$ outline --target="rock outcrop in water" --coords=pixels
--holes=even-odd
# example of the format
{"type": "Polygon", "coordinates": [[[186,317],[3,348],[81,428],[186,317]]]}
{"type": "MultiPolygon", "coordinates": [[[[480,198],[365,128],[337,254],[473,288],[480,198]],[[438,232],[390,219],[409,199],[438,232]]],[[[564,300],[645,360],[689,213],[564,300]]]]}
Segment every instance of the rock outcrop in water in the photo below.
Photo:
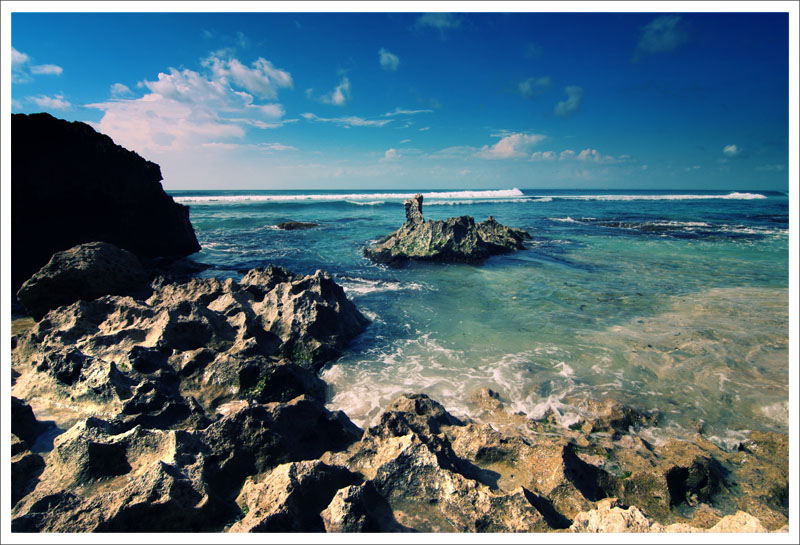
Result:
{"type": "Polygon", "coordinates": [[[476,224],[472,216],[463,216],[434,221],[425,221],[422,214],[423,195],[419,194],[404,202],[406,221],[398,230],[388,235],[373,245],[364,249],[365,256],[379,263],[396,264],[412,259],[421,261],[474,263],[479,262],[491,256],[522,249],[524,240],[532,238],[526,231],[501,225],[491,216],[485,221],[476,224]]]}
{"type": "Polygon", "coordinates": [[[159,166],[115,144],[108,136],[98,133],[87,124],[62,120],[43,114],[12,114],[11,133],[11,209],[12,213],[11,236],[12,291],[16,291],[30,276],[47,263],[53,254],[81,243],[99,241],[110,242],[141,257],[184,256],[201,250],[188,216],[188,208],[175,202],[163,189],[160,183],[162,178],[159,166]]]}
{"type": "Polygon", "coordinates": [[[275,267],[251,270],[242,280],[195,279],[187,282],[154,281],[147,299],[109,295],[57,307],[19,336],[12,353],[12,530],[16,532],[320,532],[406,532],[687,531],[757,531],[783,529],[788,521],[788,438],[781,434],[752,432],[735,452],[724,451],[697,435],[694,441],[649,442],[637,431],[657,423],[658,414],[641,412],[611,401],[570,401],[584,416],[569,428],[562,428],[553,412],[538,420],[507,412],[500,396],[487,389],[476,392],[469,401],[480,409],[482,421],[457,418],[425,394],[406,394],[391,403],[373,427],[362,431],[343,413],[325,408],[326,384],[314,374],[366,326],[366,321],[327,273],[303,276],[275,267]],[[38,418],[53,421],[64,431],[46,448],[38,418]]]}

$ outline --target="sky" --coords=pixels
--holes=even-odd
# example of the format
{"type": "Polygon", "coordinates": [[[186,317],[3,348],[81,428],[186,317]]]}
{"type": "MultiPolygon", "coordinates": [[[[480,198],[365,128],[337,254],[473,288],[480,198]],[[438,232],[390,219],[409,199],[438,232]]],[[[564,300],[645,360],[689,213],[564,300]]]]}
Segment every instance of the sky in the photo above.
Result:
{"type": "Polygon", "coordinates": [[[11,13],[10,63],[4,63],[5,79],[10,71],[12,113],[48,112],[58,118],[87,122],[119,144],[160,165],[165,189],[453,189],[756,189],[789,190],[789,17],[787,13],[663,12],[585,13],[565,2],[563,12],[513,12],[513,8],[537,9],[535,4],[514,3],[511,12],[431,12],[322,13],[308,12],[194,13],[11,13]]]}

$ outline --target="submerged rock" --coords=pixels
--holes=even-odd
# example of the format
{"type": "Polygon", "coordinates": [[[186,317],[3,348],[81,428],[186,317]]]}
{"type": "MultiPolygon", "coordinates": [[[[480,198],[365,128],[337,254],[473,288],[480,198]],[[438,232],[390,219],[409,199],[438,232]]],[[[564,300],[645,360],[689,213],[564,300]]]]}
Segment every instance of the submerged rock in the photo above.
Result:
{"type": "Polygon", "coordinates": [[[12,290],[15,291],[55,253],[85,242],[98,241],[110,242],[141,257],[170,256],[185,256],[201,250],[188,216],[189,208],[177,203],[163,189],[160,182],[162,178],[159,166],[120,146],[85,123],[60,120],[45,113],[28,115],[12,113],[11,126],[12,149],[11,154],[11,248],[12,290]]]}
{"type": "Polygon", "coordinates": [[[410,259],[424,261],[477,263],[490,256],[522,249],[524,240],[532,238],[526,231],[501,225],[491,216],[485,221],[476,224],[472,216],[463,216],[434,221],[424,221],[422,210],[423,195],[419,194],[405,201],[406,222],[396,231],[364,249],[364,255],[376,262],[394,265],[410,259]]]}
{"type": "Polygon", "coordinates": [[[308,229],[319,226],[319,224],[310,222],[289,221],[283,222],[276,225],[277,228],[283,230],[293,230],[308,229]]]}
{"type": "Polygon", "coordinates": [[[55,253],[47,264],[24,283],[17,293],[17,297],[36,320],[41,319],[49,310],[81,300],[91,300],[104,295],[125,295],[134,293],[147,287],[147,276],[139,260],[135,255],[112,244],[104,242],[92,242],[79,245],[64,251],[55,253]]]}

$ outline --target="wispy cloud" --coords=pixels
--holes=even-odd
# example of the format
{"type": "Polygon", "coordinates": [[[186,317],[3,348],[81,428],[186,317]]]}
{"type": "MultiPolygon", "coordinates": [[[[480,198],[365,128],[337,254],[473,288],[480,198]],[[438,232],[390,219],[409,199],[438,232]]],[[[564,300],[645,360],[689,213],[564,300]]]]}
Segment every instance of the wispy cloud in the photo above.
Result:
{"type": "MultiPolygon", "coordinates": [[[[346,104],[351,97],[351,85],[350,81],[347,77],[343,77],[339,84],[329,93],[319,97],[318,101],[327,104],[342,106],[346,104]]],[[[313,98],[313,89],[307,89],[306,92],[307,97],[313,98]]]]}
{"type": "Polygon", "coordinates": [[[53,97],[42,95],[27,97],[28,100],[36,104],[39,108],[46,109],[66,110],[72,107],[72,105],[69,101],[65,100],[63,94],[60,94],[53,97]]]}
{"type": "Polygon", "coordinates": [[[210,70],[214,81],[222,85],[236,86],[262,99],[275,99],[279,88],[293,88],[293,81],[289,72],[274,67],[270,61],[260,57],[248,67],[235,58],[227,58],[221,57],[217,54],[213,54],[202,61],[202,65],[210,70]]]}
{"type": "Polygon", "coordinates": [[[385,117],[389,117],[401,115],[414,115],[424,113],[433,113],[433,109],[422,109],[414,110],[404,109],[397,107],[394,111],[385,113],[382,115],[385,117]]]}
{"type": "Polygon", "coordinates": [[[527,98],[536,98],[542,94],[551,86],[552,82],[551,78],[548,76],[540,76],[542,77],[535,78],[531,77],[519,83],[518,88],[521,95],[527,98]]]}
{"type": "Polygon", "coordinates": [[[34,65],[30,63],[30,57],[25,53],[19,51],[12,47],[11,50],[11,69],[12,83],[27,83],[33,80],[33,75],[61,75],[63,71],[62,67],[54,64],[48,64],[34,65]]]}
{"type": "Polygon", "coordinates": [[[688,40],[688,34],[680,16],[672,15],[667,15],[658,17],[643,27],[642,27],[639,40],[636,46],[634,54],[634,61],[638,61],[643,57],[650,54],[668,52],[676,49],[688,40]]]}
{"type": "Polygon", "coordinates": [[[381,48],[378,53],[379,53],[379,59],[380,65],[384,70],[391,71],[397,71],[400,61],[398,56],[390,52],[384,48],[381,48]]]}
{"type": "Polygon", "coordinates": [[[471,146],[452,146],[429,154],[431,158],[465,158],[474,155],[478,150],[478,148],[471,146]]]}
{"type": "Polygon", "coordinates": [[[132,90],[127,86],[121,83],[115,83],[110,86],[110,93],[112,97],[119,97],[132,96],[133,94],[132,90]]]}
{"type": "Polygon", "coordinates": [[[731,145],[726,145],[723,149],[723,154],[729,157],[735,157],[741,155],[741,149],[734,144],[729,144],[731,145]]]}
{"type": "Polygon", "coordinates": [[[546,135],[538,134],[514,133],[503,137],[500,141],[491,146],[485,145],[474,156],[485,159],[511,159],[525,157],[530,153],[530,148],[545,139],[546,135]]]}
{"type": "Polygon", "coordinates": [[[309,121],[316,122],[332,123],[347,127],[382,127],[392,121],[391,119],[370,120],[355,116],[351,116],[332,118],[326,118],[320,117],[312,113],[304,113],[300,116],[309,121]]]}
{"type": "Polygon", "coordinates": [[[567,96],[566,99],[557,103],[554,109],[554,114],[563,117],[567,117],[573,114],[580,106],[584,93],[583,87],[577,86],[567,86],[564,90],[567,96]]]}
{"type": "Polygon", "coordinates": [[[626,162],[632,160],[631,156],[625,154],[617,156],[605,155],[595,149],[588,148],[576,153],[574,150],[566,149],[558,153],[554,151],[539,151],[532,153],[529,160],[534,162],[547,161],[576,161],[608,164],[626,162]]]}
{"type": "Polygon", "coordinates": [[[426,13],[419,17],[414,24],[414,28],[421,29],[431,28],[439,31],[441,39],[444,40],[446,36],[446,31],[452,30],[458,28],[461,24],[461,19],[449,13],[426,13]]]}

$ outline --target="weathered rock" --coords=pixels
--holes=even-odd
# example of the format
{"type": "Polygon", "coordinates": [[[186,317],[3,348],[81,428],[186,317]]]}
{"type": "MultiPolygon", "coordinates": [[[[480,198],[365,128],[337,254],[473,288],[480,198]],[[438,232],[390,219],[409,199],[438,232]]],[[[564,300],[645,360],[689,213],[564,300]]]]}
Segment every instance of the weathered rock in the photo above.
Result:
{"type": "Polygon", "coordinates": [[[317,226],[320,224],[310,222],[289,221],[283,222],[276,225],[277,228],[283,230],[294,230],[309,229],[317,226]]]}
{"type": "Polygon", "coordinates": [[[400,532],[411,531],[411,529],[401,525],[397,522],[388,503],[376,490],[372,481],[367,481],[359,485],[352,485],[339,489],[330,503],[320,514],[324,524],[326,532],[349,533],[380,532],[400,532]]]}
{"type": "Polygon", "coordinates": [[[11,450],[12,450],[10,476],[11,474],[11,504],[12,508],[17,504],[19,500],[32,491],[38,483],[38,478],[44,470],[45,464],[43,459],[39,454],[35,454],[29,451],[29,447],[25,441],[12,434],[11,450]]]}
{"type": "Polygon", "coordinates": [[[237,522],[230,528],[229,532],[322,532],[325,528],[320,513],[330,502],[337,490],[352,484],[358,480],[357,476],[343,467],[329,465],[315,460],[289,463],[277,467],[257,481],[248,481],[242,489],[237,501],[246,514],[243,519],[237,522]]]}
{"type": "Polygon", "coordinates": [[[55,449],[49,453],[45,470],[36,489],[21,500],[12,510],[12,530],[17,531],[57,531],[61,532],[114,531],[120,532],[207,531],[220,528],[232,510],[209,495],[203,476],[206,463],[203,445],[190,434],[184,432],[149,430],[137,427],[127,431],[121,424],[90,418],[78,424],[55,439],[55,449]]]}
{"type": "Polygon", "coordinates": [[[64,251],[55,253],[47,264],[24,283],[17,293],[19,300],[37,321],[41,319],[49,310],[81,300],[91,300],[106,295],[128,295],[137,293],[147,288],[147,276],[139,260],[135,255],[112,244],[104,242],[92,242],[79,245],[64,251]]]}
{"type": "Polygon", "coordinates": [[[19,338],[11,360],[17,373],[14,394],[27,399],[39,396],[69,405],[90,415],[121,418],[129,424],[161,428],[187,427],[208,424],[203,413],[212,414],[216,406],[237,399],[252,399],[259,402],[286,401],[304,393],[322,399],[326,386],[311,373],[337,354],[368,323],[329,275],[320,272],[310,276],[295,275],[282,269],[269,268],[248,272],[241,285],[232,280],[196,279],[183,283],[153,282],[153,293],[145,302],[131,297],[105,296],[89,301],[79,301],[52,311],[19,338]]]}
{"type": "Polygon", "coordinates": [[[509,228],[498,223],[494,218],[490,217],[485,221],[477,224],[471,216],[464,216],[425,222],[422,215],[422,194],[405,201],[406,222],[399,229],[364,249],[364,255],[376,262],[394,265],[410,259],[423,261],[476,263],[490,256],[522,249],[524,240],[531,238],[529,234],[521,229],[509,228]]]}
{"type": "Polygon", "coordinates": [[[222,494],[229,494],[240,487],[245,477],[266,471],[273,467],[286,462],[316,459],[326,451],[335,451],[344,449],[361,437],[362,433],[341,411],[329,412],[321,402],[308,396],[300,396],[287,403],[271,403],[264,405],[242,405],[197,434],[210,448],[210,460],[215,462],[216,468],[208,472],[208,481],[222,494]]]}
{"type": "Polygon", "coordinates": [[[11,432],[28,443],[32,443],[40,432],[40,426],[35,416],[31,407],[16,397],[12,396],[11,401],[11,432]]]}
{"type": "Polygon", "coordinates": [[[87,124],[61,120],[42,114],[13,114],[11,128],[13,143],[11,157],[11,174],[12,240],[11,244],[12,288],[14,292],[55,253],[85,242],[100,241],[110,242],[141,257],[188,255],[201,250],[190,222],[187,207],[176,203],[163,189],[160,183],[162,178],[159,166],[115,144],[108,136],[98,133],[87,124]]]}

